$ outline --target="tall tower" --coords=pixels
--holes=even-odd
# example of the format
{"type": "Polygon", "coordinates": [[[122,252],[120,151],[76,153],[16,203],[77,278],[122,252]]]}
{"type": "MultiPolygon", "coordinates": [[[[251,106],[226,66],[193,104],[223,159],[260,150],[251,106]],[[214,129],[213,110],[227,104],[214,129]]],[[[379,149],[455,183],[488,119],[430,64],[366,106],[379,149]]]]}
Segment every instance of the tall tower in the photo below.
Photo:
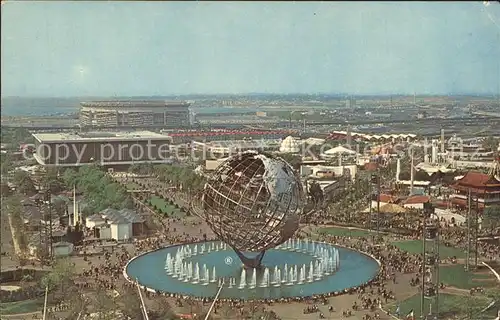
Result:
{"type": "Polygon", "coordinates": [[[351,148],[352,139],[351,126],[352,125],[348,125],[346,133],[346,143],[349,148],[351,148]]]}
{"type": "Polygon", "coordinates": [[[468,209],[466,217],[467,227],[467,240],[466,261],[465,270],[469,271],[477,269],[478,265],[478,240],[477,242],[479,227],[479,222],[478,218],[479,214],[479,203],[477,197],[473,200],[471,191],[469,188],[468,193],[468,209]]]}
{"type": "Polygon", "coordinates": [[[78,220],[78,216],[77,211],[78,213],[76,198],[76,185],[74,185],[73,194],[73,225],[75,228],[78,220]]]}
{"type": "Polygon", "coordinates": [[[189,121],[189,125],[192,126],[195,124],[196,120],[196,113],[194,111],[190,110],[188,115],[189,121]]]}
{"type": "Polygon", "coordinates": [[[418,105],[417,104],[416,96],[416,92],[414,92],[413,103],[414,106],[418,105]]]}
{"type": "Polygon", "coordinates": [[[444,156],[445,150],[445,133],[444,129],[441,129],[441,137],[440,141],[441,145],[441,156],[444,156]]]}
{"type": "Polygon", "coordinates": [[[411,149],[411,156],[410,173],[410,177],[411,175],[410,182],[410,196],[413,195],[414,189],[414,177],[415,173],[414,166],[414,156],[413,149],[411,149]]]}
{"type": "Polygon", "coordinates": [[[433,140],[432,142],[431,157],[431,162],[434,164],[438,163],[438,147],[436,141],[433,140]]]}
{"type": "MultiPolygon", "coordinates": [[[[497,107],[500,108],[500,80],[498,76],[497,79],[497,107]]],[[[500,74],[500,62],[498,58],[497,61],[497,74],[500,74]]],[[[500,32],[497,32],[497,42],[500,42],[500,32]]]]}
{"type": "MultiPolygon", "coordinates": [[[[499,179],[500,177],[500,155],[495,159],[493,161],[493,165],[489,171],[489,175],[493,178],[499,179]]],[[[500,144],[499,146],[499,151],[500,149],[500,144]]]]}
{"type": "Polygon", "coordinates": [[[397,160],[396,175],[396,182],[399,182],[399,177],[401,173],[401,160],[398,156],[397,160]]]}
{"type": "MultiPolygon", "coordinates": [[[[431,157],[429,157],[428,152],[429,148],[429,144],[427,138],[425,138],[423,147],[424,155],[424,162],[426,163],[431,162],[431,157]]],[[[431,151],[432,149],[432,139],[431,141],[431,151]]]]}
{"type": "Polygon", "coordinates": [[[52,260],[53,254],[53,240],[52,242],[53,237],[52,230],[53,226],[52,213],[52,198],[51,191],[48,185],[44,185],[44,199],[46,204],[47,202],[48,206],[48,220],[49,218],[48,225],[45,220],[45,224],[44,226],[45,244],[45,253],[48,254],[48,258],[52,260]]]}
{"type": "Polygon", "coordinates": [[[347,109],[351,108],[355,108],[356,104],[356,101],[352,96],[348,96],[345,101],[345,106],[347,109]]]}
{"type": "Polygon", "coordinates": [[[438,298],[439,296],[439,220],[435,217],[433,204],[429,202],[424,203],[424,214],[422,230],[422,254],[423,256],[421,290],[421,316],[428,314],[427,310],[424,309],[426,300],[431,300],[431,310],[428,311],[434,316],[427,319],[437,319],[439,312],[438,298]]]}

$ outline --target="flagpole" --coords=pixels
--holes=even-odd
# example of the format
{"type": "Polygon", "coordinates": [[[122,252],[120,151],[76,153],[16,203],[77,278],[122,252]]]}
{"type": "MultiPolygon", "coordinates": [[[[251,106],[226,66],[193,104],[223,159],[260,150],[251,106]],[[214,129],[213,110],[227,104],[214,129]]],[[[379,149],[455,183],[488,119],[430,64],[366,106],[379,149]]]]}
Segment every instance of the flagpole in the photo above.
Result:
{"type": "Polygon", "coordinates": [[[142,292],[137,279],[136,279],[135,283],[137,287],[139,296],[140,298],[140,302],[141,310],[143,315],[143,319],[145,320],[149,320],[149,317],[146,308],[144,300],[142,294],[142,292]]]}
{"type": "Polygon", "coordinates": [[[45,320],[46,319],[47,309],[48,293],[48,286],[47,284],[45,291],[44,303],[43,314],[43,318],[41,319],[45,320]]]}
{"type": "Polygon", "coordinates": [[[421,296],[421,313],[420,317],[423,318],[424,316],[425,293],[425,288],[426,288],[425,284],[426,264],[425,260],[426,244],[425,234],[426,224],[426,215],[425,211],[423,215],[422,236],[422,255],[424,258],[422,262],[422,286],[421,284],[422,289],[421,296]]]}
{"type": "Polygon", "coordinates": [[[470,270],[470,263],[471,257],[470,259],[471,243],[471,237],[470,228],[471,230],[472,203],[471,189],[469,187],[468,191],[467,202],[467,241],[466,262],[465,269],[468,273],[470,270]]]}
{"type": "Polygon", "coordinates": [[[212,303],[208,311],[204,320],[208,320],[213,309],[218,299],[222,289],[223,289],[224,283],[224,279],[222,279],[222,281],[217,293],[216,294],[212,303]]]}

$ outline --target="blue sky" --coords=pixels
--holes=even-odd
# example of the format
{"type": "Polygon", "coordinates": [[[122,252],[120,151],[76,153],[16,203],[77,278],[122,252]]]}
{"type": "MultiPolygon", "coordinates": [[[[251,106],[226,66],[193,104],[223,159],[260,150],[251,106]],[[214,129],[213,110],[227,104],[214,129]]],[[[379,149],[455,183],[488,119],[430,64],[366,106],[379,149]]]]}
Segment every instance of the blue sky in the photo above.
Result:
{"type": "Polygon", "coordinates": [[[403,2],[345,3],[298,2],[294,3],[198,2],[28,2],[8,0],[2,7],[1,96],[111,96],[191,94],[198,93],[302,93],[401,94],[498,93],[500,50],[500,4],[492,2],[487,8],[480,2],[407,3],[403,2]]]}

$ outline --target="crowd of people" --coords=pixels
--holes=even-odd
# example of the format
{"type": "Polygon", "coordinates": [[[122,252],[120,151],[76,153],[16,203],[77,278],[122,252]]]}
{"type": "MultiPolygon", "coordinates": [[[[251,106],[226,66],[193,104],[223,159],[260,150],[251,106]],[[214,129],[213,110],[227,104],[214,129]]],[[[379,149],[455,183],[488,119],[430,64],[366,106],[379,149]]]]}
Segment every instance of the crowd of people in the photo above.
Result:
{"type": "MultiPolygon", "coordinates": [[[[123,270],[125,265],[133,256],[162,248],[169,245],[186,244],[206,240],[215,240],[210,231],[198,221],[189,221],[173,218],[164,218],[165,230],[145,239],[134,241],[134,251],[127,251],[124,246],[110,252],[108,251],[94,259],[87,259],[88,266],[81,272],[81,277],[86,280],[78,284],[83,288],[91,286],[97,286],[104,289],[120,291],[121,286],[135,286],[130,282],[123,282],[123,270]]],[[[379,301],[371,297],[375,294],[381,294],[386,300],[392,298],[392,293],[385,290],[382,281],[388,278],[385,271],[386,267],[382,265],[380,274],[371,282],[357,288],[351,288],[338,292],[334,292],[307,297],[282,298],[278,299],[264,299],[256,301],[251,301],[240,299],[221,299],[217,301],[214,311],[217,315],[220,310],[229,309],[241,315],[249,314],[257,312],[256,307],[260,313],[277,303],[305,303],[309,305],[323,305],[328,304],[328,298],[343,294],[360,295],[361,299],[359,305],[353,306],[352,310],[343,310],[351,312],[361,309],[370,310],[378,306],[379,301]]],[[[175,306],[189,306],[197,303],[203,305],[211,303],[210,299],[183,295],[173,292],[152,292],[143,287],[145,296],[152,299],[160,296],[170,298],[175,306]]],[[[348,241],[344,238],[328,237],[319,240],[352,247],[357,250],[365,250],[367,244],[348,241]]],[[[367,253],[374,254],[379,259],[379,252],[372,250],[367,253]]],[[[95,249],[96,245],[91,244],[88,251],[95,249]]],[[[395,262],[389,258],[390,266],[395,262]]]]}
{"type": "MultiPolygon", "coordinates": [[[[378,275],[371,281],[359,287],[347,289],[340,292],[334,292],[307,297],[301,297],[274,299],[264,299],[256,301],[251,301],[240,299],[220,299],[215,303],[214,313],[219,314],[221,310],[228,309],[240,315],[254,313],[260,308],[259,312],[263,312],[277,303],[306,303],[305,313],[318,312],[321,316],[325,315],[319,306],[328,305],[329,298],[345,294],[356,297],[355,302],[348,308],[341,310],[343,316],[347,318],[355,312],[364,311],[364,319],[379,319],[380,307],[394,300],[396,295],[388,288],[388,283],[397,283],[397,274],[409,274],[413,275],[409,285],[417,286],[422,278],[422,257],[418,255],[412,255],[394,246],[388,242],[374,243],[370,239],[361,237],[357,238],[343,237],[321,234],[318,240],[347,247],[364,252],[374,257],[381,263],[378,275]]],[[[153,236],[135,242],[135,255],[162,248],[169,245],[190,243],[215,239],[212,232],[200,221],[165,217],[163,221],[164,229],[153,236]]],[[[97,267],[89,264],[89,269],[84,272],[84,276],[94,278],[96,283],[109,289],[116,289],[117,284],[122,276],[123,268],[133,255],[124,249],[114,252],[115,258],[111,260],[110,253],[106,254],[100,262],[106,262],[97,267]],[[117,261],[110,265],[109,261],[117,261]]],[[[143,288],[146,296],[152,299],[159,296],[171,298],[176,307],[192,306],[194,304],[209,305],[212,300],[202,297],[187,296],[173,292],[152,292],[143,288]]],[[[466,235],[465,231],[457,225],[448,221],[440,221],[442,227],[441,236],[444,242],[451,246],[462,245],[466,235]]],[[[401,239],[418,239],[421,223],[416,220],[408,220],[406,227],[413,233],[398,236],[401,239]]],[[[498,258],[500,253],[497,246],[481,242],[479,246],[482,255],[492,259],[498,258]]],[[[299,233],[299,237],[311,237],[313,234],[299,233]]],[[[334,306],[328,306],[328,312],[335,312],[334,306]]],[[[451,262],[456,261],[456,257],[448,257],[447,261],[451,262]]],[[[132,283],[125,283],[126,286],[132,286],[132,283]]]]}
{"type": "MultiPolygon", "coordinates": [[[[387,239],[376,242],[366,237],[350,237],[319,234],[310,231],[297,233],[299,238],[316,238],[320,241],[342,246],[363,252],[377,259],[380,263],[379,272],[372,280],[358,287],[307,297],[247,300],[239,299],[218,299],[212,313],[226,317],[226,312],[241,316],[258,313],[267,315],[267,319],[279,319],[275,312],[271,311],[276,304],[291,303],[304,304],[303,314],[316,313],[323,319],[326,313],[340,312],[345,319],[357,313],[363,314],[363,319],[370,320],[381,318],[381,306],[396,300],[391,284],[398,283],[400,275],[409,275],[411,279],[408,284],[414,287],[418,286],[422,278],[423,259],[421,255],[413,255],[396,247],[387,239]],[[341,295],[350,295],[352,303],[349,307],[342,306],[338,311],[331,303],[329,299],[341,295]]],[[[86,265],[79,273],[80,281],[76,282],[81,289],[100,288],[120,293],[126,289],[135,288],[135,282],[124,280],[123,269],[132,257],[168,246],[203,241],[215,240],[213,233],[201,219],[187,219],[166,216],[161,218],[162,228],[142,240],[134,240],[133,245],[118,245],[104,249],[102,255],[92,257],[85,253],[97,251],[99,243],[87,243],[76,251],[84,252],[86,265]]],[[[212,302],[212,298],[188,296],[174,292],[151,291],[143,287],[144,296],[148,299],[167,298],[171,303],[172,307],[180,312],[187,310],[206,310],[212,302]]],[[[453,221],[441,219],[439,222],[441,227],[440,236],[444,245],[465,247],[467,239],[467,230],[453,221]]],[[[383,227],[406,229],[408,233],[395,236],[401,240],[420,239],[422,223],[420,218],[394,218],[384,220],[383,227]]],[[[372,217],[368,214],[362,214],[358,209],[364,202],[358,199],[347,208],[351,213],[338,215],[339,222],[344,223],[352,221],[352,212],[356,212],[356,223],[362,226],[372,226],[372,217]]],[[[500,251],[495,243],[480,242],[478,246],[479,254],[489,260],[499,260],[500,251]]],[[[311,219],[312,224],[321,224],[333,217],[325,211],[321,211],[311,219]]],[[[174,191],[169,191],[161,195],[175,200],[179,195],[174,191]]],[[[457,257],[446,257],[442,262],[457,263],[457,257]]],[[[470,294],[481,294],[481,288],[474,288],[470,294]]]]}

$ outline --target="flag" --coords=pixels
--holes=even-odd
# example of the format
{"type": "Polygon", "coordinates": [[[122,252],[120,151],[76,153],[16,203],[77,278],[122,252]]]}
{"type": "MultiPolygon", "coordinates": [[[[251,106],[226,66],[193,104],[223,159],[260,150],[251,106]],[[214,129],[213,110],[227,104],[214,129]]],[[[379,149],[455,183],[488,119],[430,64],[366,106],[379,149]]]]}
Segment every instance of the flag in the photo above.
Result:
{"type": "Polygon", "coordinates": [[[407,320],[415,320],[415,318],[413,310],[412,310],[407,314],[406,319],[407,320]]]}

